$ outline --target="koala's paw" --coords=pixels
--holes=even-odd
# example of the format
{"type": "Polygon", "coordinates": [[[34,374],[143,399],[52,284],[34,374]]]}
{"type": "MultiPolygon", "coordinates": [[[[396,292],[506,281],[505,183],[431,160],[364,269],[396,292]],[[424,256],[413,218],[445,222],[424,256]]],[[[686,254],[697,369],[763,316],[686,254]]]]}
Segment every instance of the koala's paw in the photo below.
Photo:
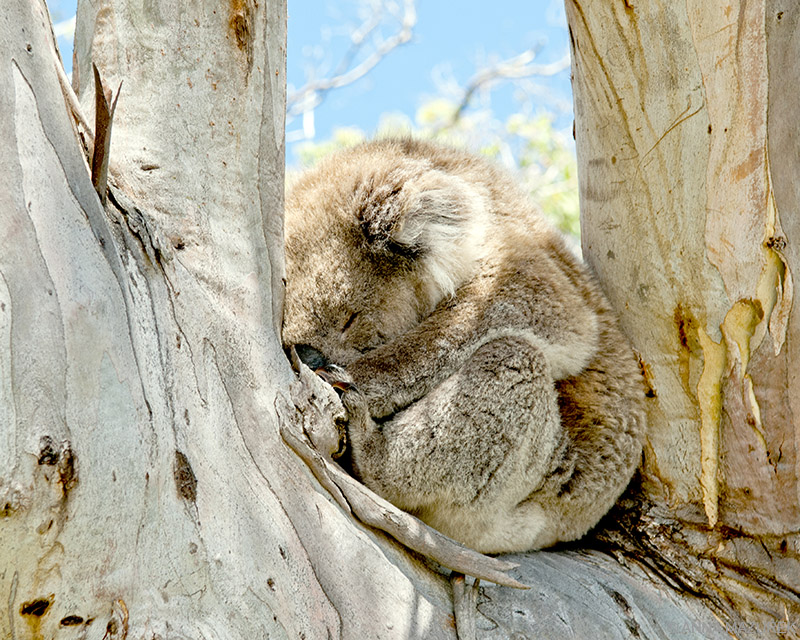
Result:
{"type": "Polygon", "coordinates": [[[355,389],[352,379],[345,369],[335,364],[329,364],[315,369],[315,374],[334,388],[341,397],[344,393],[355,389]]]}
{"type": "Polygon", "coordinates": [[[318,368],[315,372],[318,376],[333,387],[339,395],[346,412],[348,429],[357,428],[361,429],[365,427],[370,419],[369,409],[365,397],[354,384],[351,377],[344,368],[337,365],[329,364],[323,367],[318,368]]]}

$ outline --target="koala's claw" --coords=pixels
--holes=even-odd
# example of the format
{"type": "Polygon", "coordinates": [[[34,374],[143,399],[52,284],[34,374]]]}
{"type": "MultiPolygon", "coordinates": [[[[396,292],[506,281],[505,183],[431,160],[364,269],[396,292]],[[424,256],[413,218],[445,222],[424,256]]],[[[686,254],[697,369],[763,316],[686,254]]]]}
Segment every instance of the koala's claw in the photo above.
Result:
{"type": "Polygon", "coordinates": [[[354,429],[365,430],[370,421],[369,410],[365,398],[353,382],[351,376],[344,368],[337,365],[330,364],[323,367],[316,368],[315,372],[319,377],[333,387],[339,396],[346,413],[346,423],[349,429],[354,429]]]}
{"type": "Polygon", "coordinates": [[[341,397],[343,393],[356,390],[355,386],[352,382],[349,376],[345,370],[337,365],[330,364],[316,369],[315,372],[321,379],[333,387],[341,397]]]}

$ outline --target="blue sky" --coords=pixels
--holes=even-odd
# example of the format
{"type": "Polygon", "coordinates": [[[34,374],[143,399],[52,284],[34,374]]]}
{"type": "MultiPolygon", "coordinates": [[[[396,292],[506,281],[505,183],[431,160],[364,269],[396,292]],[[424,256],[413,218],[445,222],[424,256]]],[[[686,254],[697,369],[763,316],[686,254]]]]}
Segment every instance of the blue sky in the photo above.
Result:
{"type": "MultiPolygon", "coordinates": [[[[416,0],[417,22],[410,42],[394,50],[363,78],[349,86],[333,90],[314,112],[315,140],[325,140],[337,126],[355,126],[369,133],[375,130],[383,114],[400,113],[413,120],[417,110],[425,100],[440,95],[448,82],[464,85],[475,72],[497,60],[507,59],[531,47],[540,48],[536,62],[552,62],[567,54],[568,38],[562,0],[461,0],[455,3],[442,0],[416,0]]],[[[310,73],[322,74],[336,66],[349,46],[349,34],[360,22],[359,11],[364,5],[363,0],[288,0],[289,17],[287,74],[290,88],[305,85],[310,73]]],[[[568,70],[553,77],[540,80],[539,108],[556,113],[558,127],[569,127],[572,121],[568,70]]],[[[497,87],[491,94],[491,108],[501,117],[518,109],[518,90],[509,82],[497,87]]],[[[54,22],[59,23],[74,15],[77,0],[50,0],[49,5],[54,22]]],[[[65,34],[58,40],[68,72],[71,66],[71,35],[65,34]]],[[[298,138],[303,124],[297,118],[286,125],[291,138],[298,138]]],[[[286,159],[291,163],[295,158],[294,145],[289,143],[286,159]]],[[[388,36],[393,30],[387,25],[383,32],[388,36]]]]}

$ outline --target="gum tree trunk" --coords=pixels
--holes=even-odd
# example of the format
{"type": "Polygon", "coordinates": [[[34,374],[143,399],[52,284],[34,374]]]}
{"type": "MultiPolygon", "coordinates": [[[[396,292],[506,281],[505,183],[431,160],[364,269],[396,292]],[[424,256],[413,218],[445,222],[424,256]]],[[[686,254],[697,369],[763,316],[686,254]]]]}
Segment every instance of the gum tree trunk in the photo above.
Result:
{"type": "Polygon", "coordinates": [[[639,556],[651,556],[661,571],[704,598],[723,620],[739,627],[739,637],[800,637],[800,382],[800,325],[794,304],[793,278],[800,264],[800,181],[800,139],[797,134],[800,5],[788,0],[655,2],[589,2],[566,0],[572,45],[577,147],[580,171],[584,253],[601,279],[642,361],[650,386],[650,431],[642,476],[643,499],[636,514],[629,514],[614,540],[639,556]]]}
{"type": "MultiPolygon", "coordinates": [[[[296,376],[281,350],[283,139],[286,6],[280,1],[99,0],[79,3],[73,83],[81,104],[59,78],[54,41],[44,0],[13,0],[0,11],[0,235],[0,638],[135,638],[395,638],[456,639],[449,573],[396,541],[395,537],[447,561],[508,584],[507,566],[445,547],[430,531],[375,499],[308,446],[308,439],[325,453],[336,412],[335,396],[312,376],[296,376]],[[88,162],[96,99],[92,63],[118,103],[113,119],[106,205],[93,188],[88,162]]],[[[774,440],[772,412],[789,406],[791,232],[785,226],[762,250],[763,272],[777,294],[733,296],[722,276],[713,292],[686,297],[680,314],[654,303],[646,313],[679,321],[683,329],[623,316],[655,379],[654,423],[643,483],[654,508],[622,511],[622,522],[679,523],[693,538],[715,542],[764,541],[765,553],[775,560],[763,589],[771,594],[764,610],[783,597],[794,539],[760,534],[767,524],[782,532],[794,522],[788,499],[777,520],[754,498],[745,514],[755,523],[748,536],[732,537],[726,492],[709,484],[710,469],[696,441],[714,431],[696,415],[658,422],[684,398],[661,380],[685,371],[690,391],[705,370],[711,406],[723,415],[718,459],[740,440],[726,440],[736,401],[759,401],[758,428],[774,440]],[[726,319],[725,304],[744,314],[776,319],[767,332],[753,324],[748,358],[734,320],[724,335],[698,304],[711,296],[732,296],[707,305],[726,319]],[[784,380],[772,390],[781,401],[766,403],[761,364],[780,342],[784,380]],[[712,505],[718,504],[716,529],[702,528],[697,505],[712,505]],[[712,371],[703,350],[719,354],[712,371]],[[636,327],[652,327],[653,336],[637,334],[636,327]],[[672,470],[685,460],[684,475],[672,470]]],[[[466,638],[597,637],[730,637],[721,624],[739,621],[730,607],[721,615],[665,578],[658,543],[645,526],[627,537],[618,528],[575,549],[515,555],[512,576],[532,587],[524,591],[482,582],[477,594],[468,588],[459,608],[473,613],[458,635],[466,638]],[[649,545],[630,555],[631,539],[649,545]]],[[[586,102],[612,75],[580,79],[589,66],[580,32],[575,40],[579,125],[590,255],[607,283],[611,277],[600,259],[613,250],[630,271],[639,259],[641,283],[666,296],[667,289],[644,278],[650,260],[666,260],[666,242],[632,254],[632,241],[599,253],[590,221],[603,189],[621,199],[613,209],[640,216],[673,215],[672,209],[633,208],[635,193],[664,193],[656,181],[606,187],[601,171],[634,171],[633,153],[646,154],[629,142],[604,169],[585,158],[606,158],[586,132],[600,111],[586,102]]],[[[772,212],[796,205],[791,168],[769,172],[772,212]]],[[[653,176],[675,175],[673,192],[688,193],[698,159],[687,152],[686,171],[663,160],[653,176]]],[[[785,428],[776,463],[783,485],[795,467],[794,440],[785,428]]],[[[666,57],[649,70],[661,79],[681,76],[666,57]]],[[[791,114],[789,85],[769,108],[791,114]]],[[[631,89],[642,70],[622,69],[618,82],[631,89]]],[[[721,164],[728,156],[717,148],[710,176],[728,176],[721,164]]],[[[793,61],[791,42],[773,38],[778,55],[793,61]]],[[[650,239],[653,225],[640,222],[637,232],[650,239]]],[[[785,131],[773,144],[797,144],[785,131]]],[[[603,123],[618,126],[610,107],[603,123]]],[[[573,35],[580,11],[572,4],[573,35]]]]}
{"type": "Polygon", "coordinates": [[[393,627],[402,636],[410,625],[421,637],[454,638],[448,584],[377,533],[359,526],[331,500],[279,435],[279,425],[299,422],[288,398],[295,378],[278,340],[282,283],[282,226],[286,3],[241,1],[83,2],[79,8],[75,83],[88,121],[94,122],[93,62],[113,94],[123,82],[113,123],[108,206],[101,207],[58,77],[47,8],[38,0],[13,0],[0,8],[0,126],[5,150],[0,156],[0,604],[0,638],[366,638],[393,627]]]}

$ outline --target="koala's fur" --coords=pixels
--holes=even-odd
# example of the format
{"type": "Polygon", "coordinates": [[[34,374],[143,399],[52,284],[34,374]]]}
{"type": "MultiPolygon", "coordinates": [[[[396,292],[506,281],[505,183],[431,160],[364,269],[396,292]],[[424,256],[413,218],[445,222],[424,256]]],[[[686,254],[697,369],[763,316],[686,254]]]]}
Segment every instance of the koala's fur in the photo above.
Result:
{"type": "Polygon", "coordinates": [[[309,346],[323,355],[313,366],[331,363],[345,368],[339,379],[354,383],[341,397],[348,414],[348,441],[354,473],[375,492],[465,545],[486,553],[534,549],[581,537],[598,522],[623,491],[640,459],[645,422],[643,385],[637,362],[596,282],[509,178],[485,160],[464,152],[409,139],[369,142],[327,158],[297,181],[288,195],[285,222],[287,277],[283,344],[309,346]]]}

